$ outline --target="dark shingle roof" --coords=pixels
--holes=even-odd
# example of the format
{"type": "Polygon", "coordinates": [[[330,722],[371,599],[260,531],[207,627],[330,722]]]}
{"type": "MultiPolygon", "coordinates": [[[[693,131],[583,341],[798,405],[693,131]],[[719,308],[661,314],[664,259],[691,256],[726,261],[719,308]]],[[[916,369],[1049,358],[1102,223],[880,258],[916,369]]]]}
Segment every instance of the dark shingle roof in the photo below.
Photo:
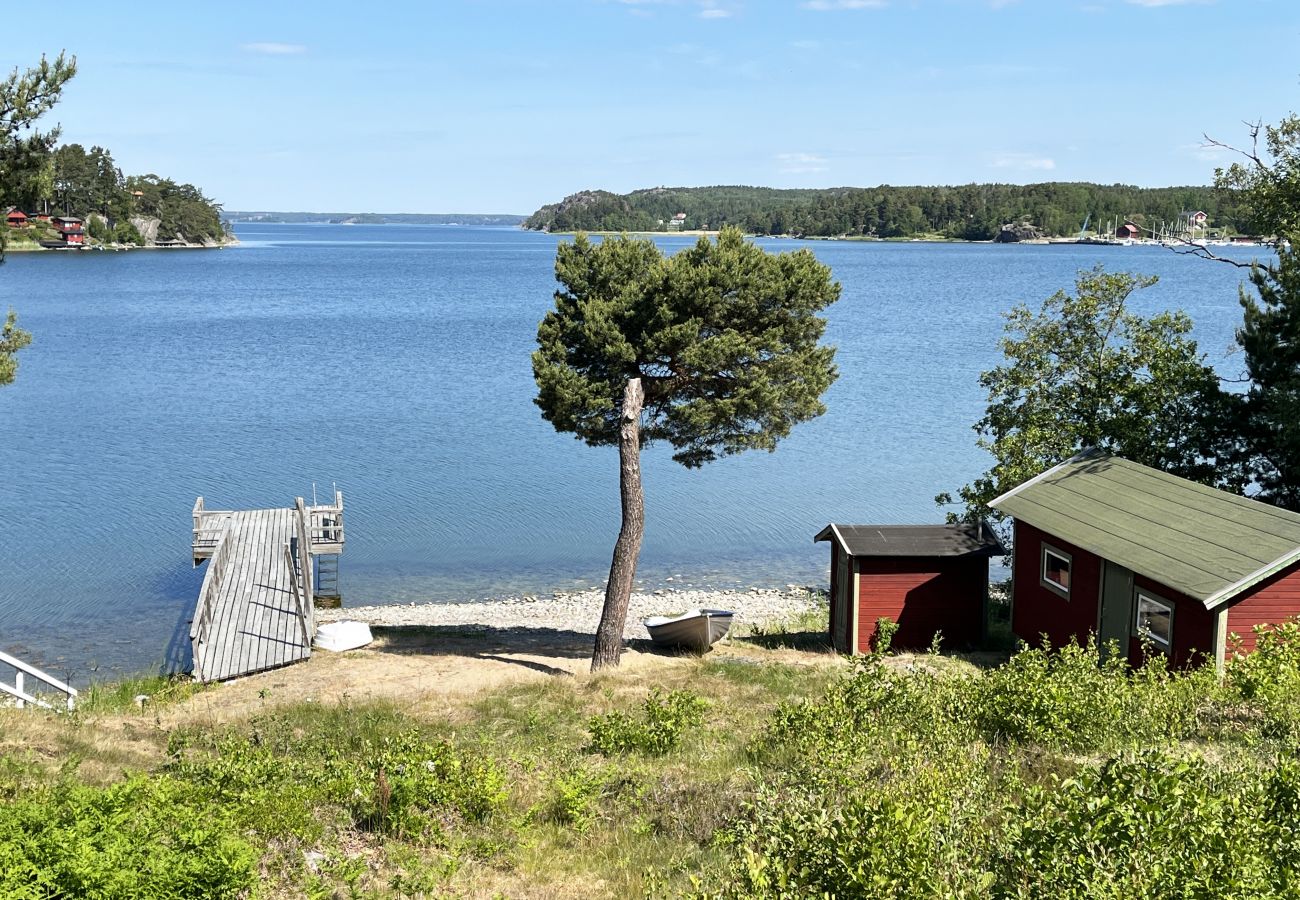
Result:
{"type": "Polygon", "coordinates": [[[993,508],[1196,599],[1213,608],[1300,558],[1300,514],[1218,490],[1101,452],[1087,451],[1023,484],[989,503],[993,508]]]}
{"type": "Polygon", "coordinates": [[[835,540],[850,556],[934,558],[978,554],[990,556],[1005,552],[990,528],[984,522],[941,525],[829,525],[815,536],[814,541],[835,540]]]}

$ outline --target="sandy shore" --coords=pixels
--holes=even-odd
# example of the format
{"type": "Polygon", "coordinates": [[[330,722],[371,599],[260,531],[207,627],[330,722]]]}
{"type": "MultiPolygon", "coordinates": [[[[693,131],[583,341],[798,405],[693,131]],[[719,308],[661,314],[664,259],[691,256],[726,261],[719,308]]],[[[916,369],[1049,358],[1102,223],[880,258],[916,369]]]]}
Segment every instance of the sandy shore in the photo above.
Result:
{"type": "MultiPolygon", "coordinates": [[[[557,592],[549,597],[530,596],[481,601],[424,603],[320,609],[319,621],[358,620],[374,625],[479,626],[496,629],[533,628],[595,634],[604,600],[603,589],[570,593],[557,592]]],[[[825,601],[815,589],[791,586],[783,590],[771,589],[726,590],[666,589],[648,593],[633,593],[624,637],[632,640],[649,637],[641,621],[651,615],[671,615],[698,608],[728,609],[735,612],[738,627],[777,623],[818,608],[825,601]]]]}

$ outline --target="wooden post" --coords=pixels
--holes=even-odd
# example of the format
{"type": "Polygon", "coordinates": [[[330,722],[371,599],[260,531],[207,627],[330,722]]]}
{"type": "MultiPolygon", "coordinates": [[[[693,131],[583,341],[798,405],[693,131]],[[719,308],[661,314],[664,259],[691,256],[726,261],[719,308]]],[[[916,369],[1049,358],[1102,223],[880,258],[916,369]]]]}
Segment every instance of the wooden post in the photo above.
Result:
{"type": "Polygon", "coordinates": [[[284,543],[284,550],[285,559],[291,574],[290,580],[294,598],[298,608],[298,617],[304,644],[310,650],[311,645],[311,637],[308,632],[308,627],[306,610],[307,608],[303,601],[302,593],[297,579],[292,577],[294,566],[293,554],[289,543],[284,543]]]}
{"type": "MultiPolygon", "coordinates": [[[[15,683],[15,688],[20,695],[25,692],[24,685],[24,673],[20,670],[16,670],[15,683]]],[[[16,702],[17,708],[25,708],[26,703],[21,697],[17,697],[16,702]]]]}
{"type": "Polygon", "coordinates": [[[620,485],[622,520],[620,531],[614,550],[602,614],[595,640],[591,667],[593,672],[607,666],[616,667],[620,661],[624,630],[637,562],[644,532],[644,500],[639,463],[640,438],[639,431],[644,395],[640,378],[632,378],[627,381],[622,404],[619,439],[620,485]]]}

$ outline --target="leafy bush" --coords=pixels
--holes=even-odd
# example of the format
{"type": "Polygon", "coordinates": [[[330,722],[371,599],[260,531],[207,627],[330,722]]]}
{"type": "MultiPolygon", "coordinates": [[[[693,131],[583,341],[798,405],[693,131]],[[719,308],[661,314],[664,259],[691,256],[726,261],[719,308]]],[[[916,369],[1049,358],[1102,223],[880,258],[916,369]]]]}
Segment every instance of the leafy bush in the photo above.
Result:
{"type": "Polygon", "coordinates": [[[106,788],[87,786],[65,777],[53,785],[34,788],[0,806],[0,896],[20,900],[71,897],[99,900],[160,897],[237,898],[254,885],[258,854],[238,832],[224,808],[193,787],[171,778],[138,775],[106,788]]]}
{"type": "Polygon", "coordinates": [[[1256,650],[1246,656],[1236,651],[1226,666],[1228,687],[1238,699],[1252,705],[1262,717],[1261,728],[1268,737],[1289,737],[1296,734],[1300,725],[1300,714],[1295,699],[1300,696],[1300,624],[1292,620],[1281,624],[1256,626],[1256,650]]]}
{"type": "Polygon", "coordinates": [[[661,698],[659,690],[653,690],[644,702],[641,717],[636,719],[620,711],[615,711],[603,716],[595,716],[590,719],[591,748],[605,756],[634,751],[652,755],[662,755],[678,745],[683,732],[689,727],[700,723],[708,703],[690,691],[676,690],[661,698]]]}
{"type": "Polygon", "coordinates": [[[210,790],[214,798],[235,808],[246,824],[266,836],[318,837],[323,825],[321,809],[338,809],[357,828],[413,838],[438,828],[441,818],[452,814],[470,822],[482,822],[498,808],[504,796],[504,778],[494,762],[460,753],[446,741],[425,739],[415,728],[377,728],[359,733],[345,731],[326,718],[307,731],[276,715],[256,720],[251,734],[231,730],[219,735],[205,752],[182,739],[173,740],[173,772],[210,790]]]}
{"type": "Polygon", "coordinates": [[[589,830],[596,816],[596,806],[604,787],[604,779],[598,774],[578,765],[566,767],[551,779],[546,811],[547,816],[551,821],[571,826],[577,833],[584,834],[589,830]]]}

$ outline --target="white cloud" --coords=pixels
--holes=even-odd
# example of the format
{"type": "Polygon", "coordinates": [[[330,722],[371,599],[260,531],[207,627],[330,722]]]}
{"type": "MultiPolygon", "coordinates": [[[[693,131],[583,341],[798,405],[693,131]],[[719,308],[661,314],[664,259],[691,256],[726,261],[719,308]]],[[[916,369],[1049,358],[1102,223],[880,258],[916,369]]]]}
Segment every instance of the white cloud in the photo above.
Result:
{"type": "Polygon", "coordinates": [[[1205,4],[1214,0],[1125,0],[1128,4],[1146,7],[1159,7],[1185,5],[1200,4],[1205,4]]]}
{"type": "Polygon", "coordinates": [[[779,165],[779,170],[784,173],[811,173],[827,171],[826,158],[815,154],[803,152],[777,153],[775,157],[779,165]]]}
{"type": "Polygon", "coordinates": [[[699,16],[704,19],[721,19],[731,17],[731,12],[725,9],[714,7],[706,7],[700,11],[699,16]]]}
{"type": "Polygon", "coordinates": [[[1039,157],[1024,153],[1004,153],[994,157],[989,165],[995,168],[1000,168],[1045,171],[1055,170],[1056,162],[1050,157],[1039,157]]]}
{"type": "Polygon", "coordinates": [[[291,43],[273,42],[253,42],[240,45],[242,49],[247,52],[268,55],[298,55],[306,53],[307,49],[305,45],[291,43]]]}
{"type": "Polygon", "coordinates": [[[881,8],[887,5],[887,0],[807,0],[801,5],[806,9],[821,11],[881,8]]]}

